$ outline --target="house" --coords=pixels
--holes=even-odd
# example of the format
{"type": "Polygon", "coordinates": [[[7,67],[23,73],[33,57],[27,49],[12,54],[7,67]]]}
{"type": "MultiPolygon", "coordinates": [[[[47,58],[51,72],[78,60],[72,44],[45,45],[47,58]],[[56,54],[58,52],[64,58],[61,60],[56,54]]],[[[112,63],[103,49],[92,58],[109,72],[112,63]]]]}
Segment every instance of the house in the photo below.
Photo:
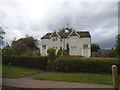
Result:
{"type": "Polygon", "coordinates": [[[56,49],[56,53],[60,48],[61,46],[63,50],[66,49],[67,42],[69,45],[69,50],[70,48],[69,53],[71,55],[78,55],[88,57],[92,56],[91,55],[91,36],[89,32],[90,31],[76,31],[74,30],[70,31],[67,29],[66,28],[65,32],[61,32],[53,31],[55,32],[45,34],[41,39],[41,55],[46,56],[47,56],[47,50],[48,48],[52,48],[56,49]]]}

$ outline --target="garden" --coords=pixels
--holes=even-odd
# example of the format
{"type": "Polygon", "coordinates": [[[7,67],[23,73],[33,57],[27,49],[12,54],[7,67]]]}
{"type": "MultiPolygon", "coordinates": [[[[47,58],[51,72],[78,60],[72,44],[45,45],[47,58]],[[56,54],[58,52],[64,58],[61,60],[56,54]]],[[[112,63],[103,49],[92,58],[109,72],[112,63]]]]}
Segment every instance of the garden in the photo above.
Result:
{"type": "MultiPolygon", "coordinates": [[[[60,81],[71,82],[88,83],[105,84],[112,84],[111,66],[114,65],[118,66],[118,69],[119,67],[120,63],[117,58],[96,58],[98,57],[92,58],[94,57],[88,58],[77,56],[62,56],[53,60],[49,60],[49,58],[48,57],[38,56],[3,56],[3,73],[3,78],[19,78],[35,74],[40,73],[47,72],[49,72],[44,75],[40,76],[33,77],[35,78],[32,79],[39,80],[49,80],[60,81]]],[[[120,74],[120,70],[119,68],[118,71],[120,74]]]]}

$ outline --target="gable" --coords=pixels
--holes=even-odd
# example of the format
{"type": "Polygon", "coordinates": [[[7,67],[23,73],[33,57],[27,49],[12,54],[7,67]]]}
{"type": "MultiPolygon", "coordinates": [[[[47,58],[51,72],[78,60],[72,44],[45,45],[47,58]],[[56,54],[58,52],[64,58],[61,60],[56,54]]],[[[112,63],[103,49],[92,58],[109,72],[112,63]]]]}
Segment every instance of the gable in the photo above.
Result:
{"type": "Polygon", "coordinates": [[[49,38],[54,37],[60,37],[60,36],[56,31],[52,33],[49,37],[49,38]]]}
{"type": "Polygon", "coordinates": [[[48,33],[44,35],[41,39],[50,39],[51,36],[56,36],[57,35],[59,37],[63,38],[67,38],[71,35],[77,35],[81,38],[90,38],[91,37],[89,31],[75,31],[75,33],[73,32],[74,33],[71,32],[67,33],[63,33],[59,32],[61,33],[58,32],[48,33]]]}
{"type": "Polygon", "coordinates": [[[73,30],[68,36],[68,37],[72,36],[76,36],[80,37],[78,33],[77,32],[73,30]]]}

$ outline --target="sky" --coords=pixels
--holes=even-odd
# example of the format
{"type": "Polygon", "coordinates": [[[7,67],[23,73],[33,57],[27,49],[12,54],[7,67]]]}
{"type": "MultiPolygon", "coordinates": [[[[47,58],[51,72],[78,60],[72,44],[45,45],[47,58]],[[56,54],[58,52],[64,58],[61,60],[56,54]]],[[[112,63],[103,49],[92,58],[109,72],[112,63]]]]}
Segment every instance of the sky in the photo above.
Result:
{"type": "Polygon", "coordinates": [[[97,2],[94,0],[88,2],[87,0],[84,2],[80,0],[0,0],[0,26],[4,28],[4,30],[6,33],[4,36],[4,41],[9,43],[10,44],[14,38],[18,39],[26,36],[27,35],[33,36],[39,40],[40,42],[40,38],[44,35],[49,32],[53,32],[55,30],[59,30],[60,28],[67,27],[67,23],[68,24],[70,25],[68,26],[73,28],[77,31],[89,31],[91,35],[91,42],[99,44],[102,49],[110,49],[115,46],[116,41],[116,37],[118,33],[118,3],[117,1],[115,2],[107,0],[106,2],[97,2]]]}

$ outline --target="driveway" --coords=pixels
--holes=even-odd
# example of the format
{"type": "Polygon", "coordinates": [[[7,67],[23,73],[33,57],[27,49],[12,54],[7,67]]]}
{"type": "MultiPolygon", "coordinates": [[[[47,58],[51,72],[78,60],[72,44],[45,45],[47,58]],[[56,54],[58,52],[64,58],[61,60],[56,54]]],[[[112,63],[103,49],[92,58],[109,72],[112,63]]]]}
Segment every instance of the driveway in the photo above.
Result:
{"type": "Polygon", "coordinates": [[[113,86],[112,85],[108,85],[96,84],[86,84],[82,83],[68,82],[53,81],[45,80],[33,80],[30,78],[26,78],[14,79],[10,79],[4,78],[3,81],[3,86],[17,87],[22,88],[112,88],[113,86]]]}

